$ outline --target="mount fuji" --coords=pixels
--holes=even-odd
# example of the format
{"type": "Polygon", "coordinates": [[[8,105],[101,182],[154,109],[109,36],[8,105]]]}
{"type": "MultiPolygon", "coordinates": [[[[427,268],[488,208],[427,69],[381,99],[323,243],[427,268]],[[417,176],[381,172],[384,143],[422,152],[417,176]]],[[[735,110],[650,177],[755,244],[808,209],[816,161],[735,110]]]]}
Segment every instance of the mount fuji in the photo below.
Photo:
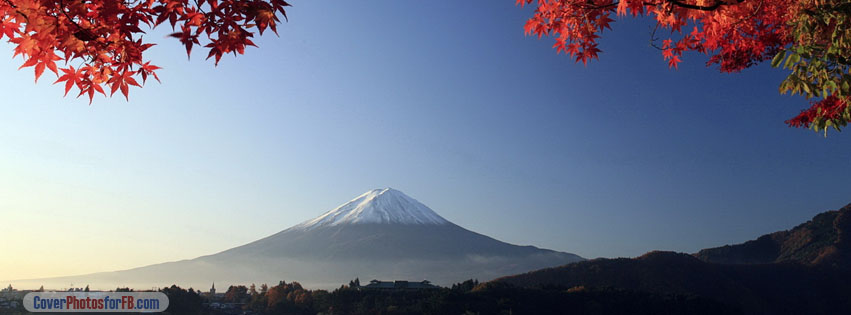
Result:
{"type": "Polygon", "coordinates": [[[386,188],[369,191],[342,205],[319,216],[259,240],[214,254],[193,259],[152,265],[128,270],[98,273],[79,276],[21,281],[16,283],[31,283],[47,287],[51,283],[86,283],[95,287],[114,288],[119,285],[140,288],[176,284],[204,288],[212,283],[276,283],[280,280],[297,281],[312,288],[332,288],[357,277],[363,280],[374,279],[429,280],[442,286],[472,278],[484,281],[543,268],[563,265],[583,260],[578,255],[527,246],[512,245],[465,229],[443,218],[427,206],[395,189],[386,188]]]}
{"type": "Polygon", "coordinates": [[[379,224],[399,224],[408,225],[412,224],[435,225],[449,224],[449,222],[423,204],[399,191],[391,188],[371,190],[344,204],[316,218],[295,226],[307,230],[325,226],[334,226],[342,224],[374,223],[379,224]]]}

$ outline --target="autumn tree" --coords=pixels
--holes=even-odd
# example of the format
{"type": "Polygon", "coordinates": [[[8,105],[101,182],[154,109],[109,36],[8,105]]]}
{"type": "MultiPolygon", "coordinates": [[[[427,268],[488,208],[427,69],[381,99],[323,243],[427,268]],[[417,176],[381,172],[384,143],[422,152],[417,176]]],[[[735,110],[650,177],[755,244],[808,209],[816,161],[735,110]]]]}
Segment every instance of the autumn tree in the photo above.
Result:
{"type": "Polygon", "coordinates": [[[168,297],[168,304],[167,313],[174,314],[201,314],[203,310],[202,305],[202,299],[200,295],[191,288],[188,291],[175,285],[169,287],[163,288],[159,291],[163,293],[168,297]]]}
{"type": "Polygon", "coordinates": [[[144,52],[155,44],[142,37],[146,29],[152,29],[165,23],[175,31],[169,35],[179,41],[189,54],[196,45],[207,49],[207,58],[215,58],[216,65],[225,53],[242,54],[247,46],[255,46],[251,39],[257,31],[262,35],[268,28],[277,34],[276,25],[280,21],[279,16],[286,17],[285,7],[290,5],[284,0],[32,0],[0,0],[0,39],[5,38],[14,45],[14,56],[23,56],[22,68],[34,67],[36,82],[47,69],[59,76],[57,83],[64,83],[66,95],[73,87],[79,91],[78,96],[87,95],[91,101],[95,93],[106,94],[107,89],[111,95],[120,90],[127,98],[129,86],[141,86],[149,76],[159,81],[156,72],[160,68],[144,58],[144,52]]]}
{"type": "Polygon", "coordinates": [[[232,303],[244,303],[249,300],[251,296],[249,295],[247,286],[242,285],[235,286],[230,286],[226,292],[224,296],[224,301],[232,303]]]}
{"type": "Polygon", "coordinates": [[[831,127],[837,130],[851,122],[851,13],[851,1],[841,0],[517,0],[518,6],[537,2],[534,16],[526,22],[525,32],[540,37],[553,35],[557,52],[567,54],[584,63],[597,58],[600,51],[597,42],[604,30],[610,28],[615,16],[649,16],[655,20],[656,30],[669,30],[673,37],[658,40],[654,31],[650,38],[670,67],[677,68],[685,51],[694,51],[709,55],[707,66],[717,66],[721,72],[734,73],[770,59],[773,66],[791,70],[789,76],[780,83],[780,93],[800,94],[811,100],[811,107],[785,122],[794,127],[806,127],[825,132],[831,127]]]}

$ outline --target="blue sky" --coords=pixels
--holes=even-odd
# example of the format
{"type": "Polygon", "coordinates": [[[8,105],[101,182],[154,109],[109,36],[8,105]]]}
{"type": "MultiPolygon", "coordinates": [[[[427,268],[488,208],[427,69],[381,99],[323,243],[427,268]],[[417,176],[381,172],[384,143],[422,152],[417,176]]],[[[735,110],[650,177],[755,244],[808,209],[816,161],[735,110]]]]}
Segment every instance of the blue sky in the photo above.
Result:
{"type": "Polygon", "coordinates": [[[0,106],[0,230],[14,241],[0,244],[6,260],[0,263],[0,279],[52,276],[128,268],[208,254],[255,240],[316,216],[368,190],[388,186],[404,191],[460,226],[512,243],[528,244],[595,257],[635,256],[654,249],[693,252],[702,248],[744,241],[762,234],[792,227],[823,211],[851,203],[851,187],[845,181],[851,173],[851,137],[834,132],[827,138],[807,130],[789,128],[782,123],[805,106],[803,98],[778,95],[777,88],[785,72],[763,65],[732,76],[704,66],[705,56],[688,54],[678,70],[669,69],[657,50],[648,46],[650,31],[646,20],[619,19],[601,42],[601,59],[584,66],[551,49],[552,41],[523,36],[523,23],[533,13],[508,1],[417,2],[385,0],[365,2],[293,2],[289,22],[279,27],[280,37],[265,35],[243,57],[225,57],[216,68],[199,49],[189,61],[177,41],[163,38],[164,29],[151,34],[159,44],[149,51],[164,83],[149,82],[145,88],[132,90],[129,103],[122,98],[86,100],[62,97],[62,89],[48,73],[35,85],[30,68],[19,72],[9,44],[0,49],[0,82],[4,96],[0,106]]]}

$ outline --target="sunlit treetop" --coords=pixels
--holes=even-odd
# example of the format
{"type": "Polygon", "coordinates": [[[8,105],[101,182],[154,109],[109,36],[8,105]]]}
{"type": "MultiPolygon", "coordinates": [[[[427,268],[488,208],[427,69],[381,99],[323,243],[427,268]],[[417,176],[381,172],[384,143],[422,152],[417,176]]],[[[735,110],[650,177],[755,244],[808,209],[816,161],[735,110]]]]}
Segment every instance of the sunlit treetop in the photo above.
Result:
{"type": "Polygon", "coordinates": [[[159,81],[156,72],[159,68],[143,57],[145,51],[155,44],[142,37],[146,31],[165,23],[176,31],[170,35],[183,43],[188,55],[194,47],[202,45],[208,51],[207,58],[214,58],[216,63],[227,53],[242,54],[247,46],[255,46],[251,40],[255,30],[262,34],[267,28],[277,33],[276,27],[280,16],[286,17],[285,7],[290,5],[283,0],[159,0],[113,1],[109,0],[0,0],[0,38],[6,37],[14,46],[14,55],[24,57],[21,68],[34,67],[36,81],[46,69],[58,74],[57,83],[64,83],[66,95],[74,87],[82,95],[88,95],[90,103],[95,92],[106,95],[107,88],[111,96],[118,90],[127,98],[129,86],[142,86],[149,76],[159,81]]]}
{"type": "Polygon", "coordinates": [[[656,29],[666,29],[673,37],[657,40],[654,32],[652,41],[670,67],[677,68],[685,51],[695,51],[709,55],[707,66],[717,66],[721,72],[737,72],[767,60],[772,60],[772,65],[791,70],[791,74],[780,84],[780,93],[801,94],[812,100],[812,106],[786,122],[792,127],[807,127],[826,131],[829,126],[838,130],[851,120],[851,95],[849,66],[851,62],[851,2],[844,0],[581,0],[517,0],[520,6],[536,2],[535,14],[525,25],[526,33],[539,36],[553,36],[556,41],[553,47],[560,53],[565,53],[584,63],[597,58],[600,51],[597,41],[604,30],[609,28],[615,16],[649,16],[656,20],[656,29]]]}

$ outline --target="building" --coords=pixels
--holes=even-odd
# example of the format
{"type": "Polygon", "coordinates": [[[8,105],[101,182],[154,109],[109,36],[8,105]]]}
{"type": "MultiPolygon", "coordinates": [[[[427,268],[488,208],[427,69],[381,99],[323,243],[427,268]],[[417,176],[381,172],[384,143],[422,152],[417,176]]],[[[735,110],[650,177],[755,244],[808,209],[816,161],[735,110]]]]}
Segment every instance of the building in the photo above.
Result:
{"type": "Polygon", "coordinates": [[[358,289],[375,290],[414,290],[435,289],[439,289],[440,287],[431,284],[428,280],[424,280],[420,282],[414,282],[402,280],[391,281],[387,281],[371,280],[370,283],[364,286],[359,286],[358,289]]]}
{"type": "Polygon", "coordinates": [[[201,292],[199,289],[199,294],[203,297],[207,298],[210,301],[218,301],[222,299],[224,297],[225,293],[217,292],[215,287],[215,283],[214,282],[208,292],[201,292]]]}
{"type": "Polygon", "coordinates": [[[16,309],[20,306],[20,302],[16,300],[11,300],[4,298],[0,297],[0,309],[16,309]]]}

